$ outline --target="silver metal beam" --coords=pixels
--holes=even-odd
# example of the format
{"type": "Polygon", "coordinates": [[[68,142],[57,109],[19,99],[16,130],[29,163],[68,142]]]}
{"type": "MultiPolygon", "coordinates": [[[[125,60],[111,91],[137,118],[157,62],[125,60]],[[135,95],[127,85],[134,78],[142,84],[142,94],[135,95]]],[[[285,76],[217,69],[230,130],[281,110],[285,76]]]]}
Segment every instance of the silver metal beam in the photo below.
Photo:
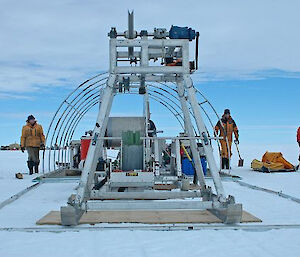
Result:
{"type": "Polygon", "coordinates": [[[185,85],[187,91],[188,99],[195,117],[195,121],[199,132],[202,137],[203,137],[202,142],[204,150],[206,154],[206,157],[217,193],[220,198],[221,201],[225,201],[225,199],[226,199],[224,190],[216,163],[213,154],[213,150],[208,138],[207,130],[201,115],[197,99],[195,93],[196,91],[194,87],[191,79],[189,75],[187,74],[183,76],[183,77],[185,85]]]}
{"type": "Polygon", "coordinates": [[[103,100],[101,104],[96,123],[95,127],[93,131],[93,136],[92,134],[93,139],[90,145],[81,178],[77,192],[75,201],[77,205],[82,205],[85,200],[89,198],[89,189],[91,181],[94,176],[94,172],[96,169],[97,162],[102,150],[103,140],[98,140],[98,137],[102,137],[104,136],[107,124],[107,120],[106,118],[110,111],[111,104],[113,95],[113,89],[115,82],[116,76],[111,74],[107,82],[107,85],[104,90],[103,100]]]}
{"type": "Polygon", "coordinates": [[[200,201],[178,200],[173,201],[171,200],[140,200],[136,201],[132,200],[133,201],[123,200],[109,200],[105,201],[99,200],[87,200],[87,206],[88,210],[158,210],[179,210],[183,209],[196,210],[202,210],[214,208],[221,207],[220,203],[216,202],[208,201],[200,201]]]}
{"type": "Polygon", "coordinates": [[[153,200],[157,200],[176,199],[193,198],[197,198],[201,197],[201,193],[198,191],[155,191],[151,190],[140,192],[105,192],[97,190],[92,190],[91,193],[91,200],[95,200],[120,199],[126,199],[153,200]]]}
{"type": "MultiPolygon", "coordinates": [[[[184,86],[182,81],[178,81],[177,85],[177,89],[180,100],[181,105],[184,116],[185,125],[186,133],[187,131],[189,137],[194,137],[194,131],[192,127],[191,117],[190,116],[187,105],[185,97],[185,91],[184,86]]],[[[195,164],[195,170],[200,186],[200,190],[205,190],[206,186],[203,169],[202,170],[202,165],[200,160],[200,156],[195,139],[190,139],[190,145],[193,156],[193,160],[195,164]]]]}

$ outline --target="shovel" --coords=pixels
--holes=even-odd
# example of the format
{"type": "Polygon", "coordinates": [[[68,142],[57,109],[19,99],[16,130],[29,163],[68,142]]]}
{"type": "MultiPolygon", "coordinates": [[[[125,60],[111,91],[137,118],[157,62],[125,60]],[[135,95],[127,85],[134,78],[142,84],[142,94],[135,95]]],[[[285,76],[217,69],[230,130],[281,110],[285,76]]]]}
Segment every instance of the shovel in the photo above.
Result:
{"type": "Polygon", "coordinates": [[[235,143],[237,150],[239,156],[238,167],[243,167],[244,161],[245,160],[241,158],[240,152],[238,146],[238,145],[235,141],[235,143]]]}

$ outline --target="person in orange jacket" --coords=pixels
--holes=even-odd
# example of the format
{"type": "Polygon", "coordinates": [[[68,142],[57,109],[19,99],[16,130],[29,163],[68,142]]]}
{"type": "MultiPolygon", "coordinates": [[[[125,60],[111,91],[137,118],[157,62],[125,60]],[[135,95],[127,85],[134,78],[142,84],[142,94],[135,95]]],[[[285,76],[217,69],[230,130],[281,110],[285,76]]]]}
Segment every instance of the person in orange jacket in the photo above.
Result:
{"type": "Polygon", "coordinates": [[[223,137],[224,138],[220,140],[221,148],[222,165],[222,169],[229,169],[229,159],[232,154],[231,150],[233,135],[232,137],[233,132],[235,136],[235,141],[233,141],[237,144],[239,144],[239,135],[238,128],[235,122],[232,118],[230,114],[230,110],[229,109],[225,109],[222,117],[220,121],[219,120],[215,127],[215,131],[217,136],[223,137]],[[227,147],[227,144],[226,137],[229,145],[227,147]],[[229,151],[228,153],[228,149],[229,147],[229,151]]]}
{"type": "Polygon", "coordinates": [[[44,135],[42,126],[38,124],[33,115],[29,115],[26,121],[28,123],[22,128],[21,143],[21,150],[24,154],[25,148],[27,151],[28,155],[28,159],[27,163],[29,171],[29,174],[32,175],[34,170],[35,173],[38,173],[38,169],[40,161],[39,158],[39,151],[40,149],[45,147],[45,137],[44,135]]]}

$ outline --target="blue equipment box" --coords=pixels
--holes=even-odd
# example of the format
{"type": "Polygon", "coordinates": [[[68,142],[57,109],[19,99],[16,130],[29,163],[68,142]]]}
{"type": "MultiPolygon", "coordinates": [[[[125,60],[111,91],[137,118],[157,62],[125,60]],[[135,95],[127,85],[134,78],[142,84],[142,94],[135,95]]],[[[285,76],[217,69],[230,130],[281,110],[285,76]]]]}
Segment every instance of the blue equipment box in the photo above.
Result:
{"type": "Polygon", "coordinates": [[[171,28],[169,32],[169,38],[172,39],[189,39],[189,41],[193,41],[191,40],[195,39],[195,34],[196,36],[195,30],[191,29],[193,28],[183,27],[175,26],[171,26],[171,28]]]}
{"type": "MultiPolygon", "coordinates": [[[[186,175],[194,175],[195,170],[194,170],[193,166],[189,160],[188,158],[184,158],[182,161],[182,172],[186,175]]],[[[205,157],[201,157],[201,161],[203,172],[204,170],[204,175],[206,175],[207,171],[207,162],[205,157]]]]}

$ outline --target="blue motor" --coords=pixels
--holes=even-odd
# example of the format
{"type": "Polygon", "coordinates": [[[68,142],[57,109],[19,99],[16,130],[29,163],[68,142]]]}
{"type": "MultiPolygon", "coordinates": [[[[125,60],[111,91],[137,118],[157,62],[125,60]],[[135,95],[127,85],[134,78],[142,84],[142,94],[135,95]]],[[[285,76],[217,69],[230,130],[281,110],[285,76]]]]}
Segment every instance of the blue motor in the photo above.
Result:
{"type": "Polygon", "coordinates": [[[191,40],[195,39],[196,32],[192,28],[184,27],[174,26],[172,25],[170,30],[169,33],[169,38],[172,39],[189,39],[189,41],[193,41],[191,40]]]}

